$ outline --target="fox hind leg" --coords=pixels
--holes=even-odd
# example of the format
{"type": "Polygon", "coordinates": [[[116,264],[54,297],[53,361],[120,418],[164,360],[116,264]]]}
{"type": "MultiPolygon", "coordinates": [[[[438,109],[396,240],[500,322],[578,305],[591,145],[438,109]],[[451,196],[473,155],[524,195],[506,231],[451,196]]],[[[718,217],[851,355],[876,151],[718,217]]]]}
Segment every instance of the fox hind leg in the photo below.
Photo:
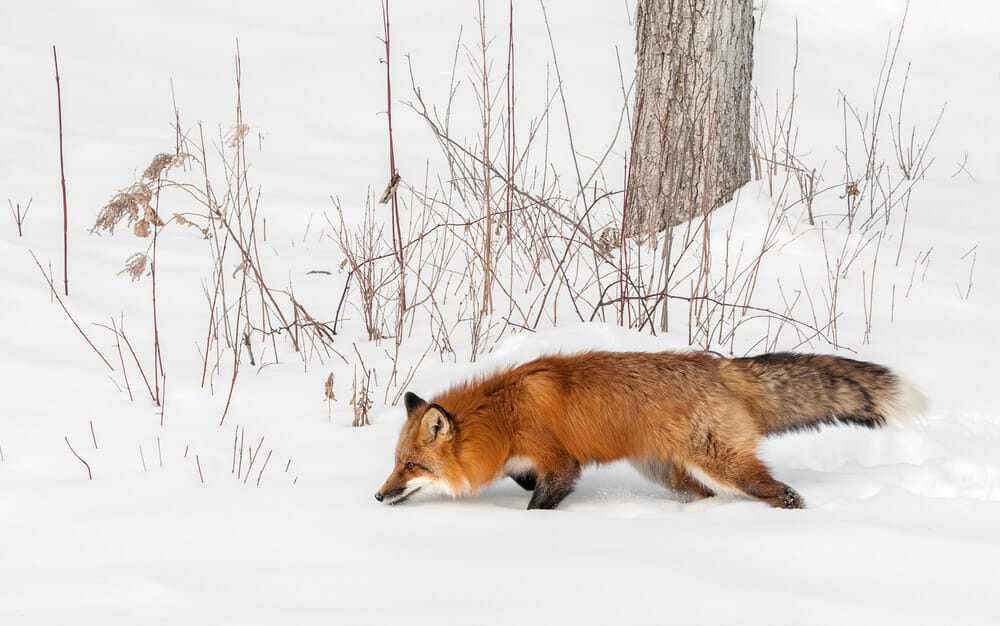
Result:
{"type": "Polygon", "coordinates": [[[708,497],[715,496],[714,492],[698,481],[693,478],[684,467],[674,464],[670,464],[672,465],[667,487],[683,495],[691,501],[699,500],[708,497]]]}
{"type": "Polygon", "coordinates": [[[653,482],[657,483],[678,494],[687,502],[698,500],[715,495],[711,490],[702,483],[693,478],[682,465],[669,460],[653,459],[632,460],[632,465],[645,477],[653,482]]]}
{"type": "Polygon", "coordinates": [[[773,478],[764,463],[755,456],[719,450],[715,455],[703,457],[684,464],[688,472],[700,481],[717,491],[735,491],[763,501],[776,508],[794,509],[805,508],[805,501],[793,488],[773,478]]]}

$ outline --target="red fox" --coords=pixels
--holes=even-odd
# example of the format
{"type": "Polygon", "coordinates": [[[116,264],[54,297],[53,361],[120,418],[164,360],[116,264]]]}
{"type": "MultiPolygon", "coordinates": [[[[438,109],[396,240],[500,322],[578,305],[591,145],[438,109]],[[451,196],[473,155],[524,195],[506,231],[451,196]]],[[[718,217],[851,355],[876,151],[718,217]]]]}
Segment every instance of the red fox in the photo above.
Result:
{"type": "Polygon", "coordinates": [[[723,358],[704,353],[668,353],[588,352],[579,354],[548,356],[458,385],[427,402],[411,392],[404,396],[407,417],[396,449],[394,470],[375,496],[381,503],[400,504],[419,492],[435,491],[455,497],[474,493],[504,475],[532,493],[527,509],[553,509],[571,493],[584,465],[627,459],[646,477],[692,500],[724,492],[743,494],[780,508],[803,508],[806,502],[793,488],[773,478],[755,452],[760,437],[836,423],[878,428],[921,412],[923,397],[892,371],[877,364],[832,356],[775,353],[745,358],[723,358]]]}

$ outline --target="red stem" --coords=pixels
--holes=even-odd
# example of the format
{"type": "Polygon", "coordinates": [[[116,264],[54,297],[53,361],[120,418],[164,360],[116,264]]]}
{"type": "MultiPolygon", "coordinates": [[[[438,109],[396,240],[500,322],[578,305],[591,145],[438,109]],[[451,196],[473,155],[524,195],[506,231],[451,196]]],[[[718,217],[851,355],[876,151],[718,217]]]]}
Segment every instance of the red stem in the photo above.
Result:
{"type": "Polygon", "coordinates": [[[71,451],[78,460],[86,467],[88,474],[88,478],[93,481],[93,477],[91,469],[89,465],[73,448],[68,439],[68,436],[63,437],[71,451]]]}
{"type": "Polygon", "coordinates": [[[272,455],[274,449],[270,450],[258,475],[256,483],[256,486],[260,486],[261,479],[263,474],[272,455]]]}
{"type": "MultiPolygon", "coordinates": [[[[159,394],[160,379],[162,378],[165,393],[165,373],[162,362],[162,356],[159,339],[156,278],[158,232],[162,227],[153,222],[153,238],[151,270],[152,294],[152,308],[154,339],[154,381],[157,387],[157,397],[161,406],[161,426],[162,424],[162,405],[165,398],[159,394]]],[[[159,213],[159,199],[162,183],[159,179],[157,184],[155,213],[158,219],[159,213]]]]}
{"type": "MultiPolygon", "coordinates": [[[[238,301],[235,331],[234,335],[237,339],[233,348],[233,371],[226,402],[219,424],[219,426],[223,425],[229,410],[231,403],[239,370],[239,361],[242,343],[238,338],[240,335],[240,313],[246,305],[247,292],[246,291],[246,275],[244,272],[242,283],[240,296],[238,301]]],[[[246,316],[249,321],[249,314],[247,311],[246,316]]]]}
{"type": "MultiPolygon", "coordinates": [[[[392,117],[391,75],[390,56],[390,25],[388,0],[382,0],[384,34],[386,78],[387,113],[390,169],[390,181],[398,174],[395,162],[392,117]]],[[[397,196],[394,192],[391,197],[393,245],[401,275],[404,271],[403,245],[397,196]]],[[[405,309],[405,301],[401,301],[399,305],[405,309]]],[[[400,295],[401,299],[405,298],[405,293],[401,291],[400,295]]]]}
{"type": "Polygon", "coordinates": [[[160,354],[160,349],[158,329],[157,307],[156,284],[156,257],[158,234],[159,227],[154,222],[153,227],[152,259],[150,268],[151,272],[152,294],[152,307],[154,346],[154,352],[153,356],[154,366],[153,374],[155,391],[155,396],[154,401],[157,405],[161,405],[160,386],[160,377],[163,376],[160,354]]]}
{"type": "Polygon", "coordinates": [[[219,427],[223,425],[230,407],[238,374],[239,366],[239,357],[240,353],[239,344],[234,349],[234,358],[233,371],[225,406],[219,423],[219,427]]]}
{"type": "Polygon", "coordinates": [[[255,461],[258,457],[264,438],[263,434],[257,446],[256,450],[252,451],[248,448],[249,458],[247,473],[244,478],[243,482],[246,484],[250,476],[251,471],[255,461]]]}
{"type": "Polygon", "coordinates": [[[56,46],[53,44],[53,54],[55,69],[55,76],[57,91],[58,124],[59,140],[60,165],[63,211],[64,277],[64,295],[69,296],[68,285],[68,217],[66,183],[65,176],[64,160],[63,137],[63,130],[60,80],[56,50],[56,46]]]}
{"type": "Polygon", "coordinates": [[[120,330],[120,336],[125,342],[142,377],[152,401],[156,403],[156,398],[150,385],[140,362],[125,332],[124,325],[120,330]]]}
{"type": "Polygon", "coordinates": [[[237,423],[236,428],[234,435],[234,442],[233,457],[232,464],[231,473],[236,473],[236,457],[237,445],[239,438],[239,426],[237,423]]]}
{"type": "Polygon", "coordinates": [[[507,240],[508,245],[512,243],[513,217],[513,173],[515,149],[514,106],[514,47],[513,24],[513,0],[509,2],[509,33],[507,79],[507,176],[506,202],[507,240]]]}
{"type": "Polygon", "coordinates": [[[111,371],[115,371],[113,367],[86,334],[69,311],[55,288],[51,278],[45,271],[34,252],[29,250],[33,259],[49,286],[52,294],[60,305],[64,312],[87,343],[92,348],[111,371]]]}
{"type": "Polygon", "coordinates": [[[119,356],[120,364],[122,368],[125,385],[131,401],[134,401],[134,397],[129,384],[127,376],[127,370],[124,363],[123,354],[121,348],[121,343],[118,331],[112,316],[112,328],[116,336],[116,346],[119,356]]]}
{"type": "Polygon", "coordinates": [[[627,275],[628,251],[626,234],[627,222],[628,190],[629,164],[629,159],[626,159],[624,168],[625,188],[625,193],[623,194],[622,217],[620,231],[618,273],[618,277],[620,302],[618,314],[618,322],[619,326],[625,326],[626,275],[627,275]]]}
{"type": "Polygon", "coordinates": [[[215,324],[215,335],[218,336],[218,327],[215,321],[216,302],[221,290],[224,277],[222,269],[223,267],[223,261],[228,244],[228,238],[223,245],[219,257],[215,286],[215,290],[211,300],[210,309],[210,314],[205,345],[205,352],[201,382],[201,387],[204,388],[208,367],[209,354],[213,333],[213,324],[215,324]]]}
{"type": "Polygon", "coordinates": [[[164,425],[165,404],[166,398],[166,378],[165,373],[162,373],[162,366],[161,368],[161,374],[163,382],[162,391],[163,389],[160,405],[160,426],[164,425]]]}
{"type": "Polygon", "coordinates": [[[643,107],[643,99],[640,97],[637,103],[635,121],[628,157],[625,164],[625,186],[623,196],[621,229],[619,234],[620,238],[619,279],[620,304],[619,309],[619,324],[624,326],[626,291],[627,277],[630,271],[626,233],[630,178],[635,158],[635,148],[643,107]]]}

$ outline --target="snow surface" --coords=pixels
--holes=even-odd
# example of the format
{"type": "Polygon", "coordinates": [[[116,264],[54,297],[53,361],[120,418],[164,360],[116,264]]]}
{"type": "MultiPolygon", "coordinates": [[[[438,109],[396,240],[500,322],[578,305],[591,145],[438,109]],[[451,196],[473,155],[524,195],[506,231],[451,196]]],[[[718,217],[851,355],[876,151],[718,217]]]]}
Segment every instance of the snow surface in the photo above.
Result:
{"type": "MultiPolygon", "coordinates": [[[[296,360],[241,374],[225,426],[218,426],[227,384],[217,377],[215,395],[199,387],[207,272],[203,242],[193,236],[164,240],[159,261],[161,338],[169,384],[164,415],[140,395],[130,402],[118,373],[109,374],[54,302],[28,250],[60,276],[61,216],[51,44],[59,47],[70,207],[70,311],[105,354],[115,354],[110,334],[95,325],[123,317],[139,353],[148,361],[151,343],[148,280],[135,284],[116,273],[136,243],[127,233],[97,237],[87,232],[99,208],[174,139],[170,81],[183,119],[226,129],[233,118],[233,53],[239,37],[245,114],[259,147],[251,162],[269,227],[268,256],[328,316],[343,287],[339,249],[317,227],[335,194],[348,212],[361,210],[368,189],[381,190],[387,169],[379,3],[143,3],[103,0],[85,4],[63,1],[0,4],[0,200],[32,205],[22,238],[0,217],[0,589],[0,624],[556,624],[561,623],[1000,624],[1000,417],[996,405],[1000,252],[1000,135],[999,12],[991,2],[912,2],[899,58],[912,63],[907,95],[908,122],[927,129],[946,100],[948,108],[933,144],[934,166],[913,194],[900,267],[885,265],[869,344],[859,305],[846,305],[840,334],[859,357],[892,365],[922,389],[929,401],[928,415],[899,429],[876,432],[839,429],[767,440],[760,449],[776,476],[802,492],[810,508],[788,512],[728,496],[683,505],[624,465],[587,469],[576,492],[555,512],[524,511],[528,496],[508,480],[469,500],[425,499],[389,509],[371,497],[389,470],[403,411],[378,399],[369,428],[350,429],[350,366],[296,360]],[[237,426],[274,455],[262,473],[243,482],[230,473],[237,426]],[[887,285],[907,286],[914,258],[933,247],[932,261],[890,309],[887,285]],[[321,386],[334,368],[338,401],[329,409],[321,386]],[[93,481],[66,445],[67,438],[93,469],[93,481]],[[975,245],[976,260],[968,299],[969,257],[975,245]]],[[[901,23],[903,3],[767,1],[759,21],[753,78],[762,95],[787,90],[798,20],[798,141],[832,165],[842,125],[837,89],[860,101],[870,97],[889,33],[901,23]]],[[[579,153],[596,155],[606,148],[622,105],[616,51],[628,76],[633,38],[625,3],[547,2],[579,153]]],[[[404,53],[430,102],[445,101],[459,26],[470,43],[477,28],[470,2],[392,3],[394,84],[406,85],[404,53]]],[[[477,364],[425,362],[410,386],[423,396],[476,372],[559,349],[685,349],[684,329],[655,338],[593,322],[510,336],[477,364]]],[[[537,4],[517,4],[520,111],[544,107],[548,44],[537,4]]],[[[435,147],[423,124],[397,106],[396,142],[401,169],[421,170],[435,147]]],[[[755,240],[769,201],[761,183],[750,183],[718,219],[733,223],[735,236],[755,240]]],[[[814,233],[784,241],[768,284],[823,254],[814,233]]],[[[506,3],[492,3],[491,28],[504,40],[506,3]]],[[[457,113],[457,123],[475,133],[475,113],[457,113]]],[[[381,366],[379,346],[359,346],[381,366]]],[[[850,276],[845,288],[861,293],[860,277],[850,276]]]]}

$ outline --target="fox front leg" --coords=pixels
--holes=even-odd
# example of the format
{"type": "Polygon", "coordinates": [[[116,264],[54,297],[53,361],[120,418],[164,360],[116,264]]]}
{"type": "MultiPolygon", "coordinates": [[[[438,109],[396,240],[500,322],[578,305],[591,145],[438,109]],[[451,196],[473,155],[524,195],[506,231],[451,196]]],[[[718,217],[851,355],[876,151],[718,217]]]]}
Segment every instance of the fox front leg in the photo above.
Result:
{"type": "Polygon", "coordinates": [[[581,473],[580,465],[574,460],[567,459],[565,463],[556,469],[541,474],[537,479],[532,497],[528,505],[527,509],[555,509],[565,497],[569,495],[574,489],[575,484],[581,473]]]}
{"type": "Polygon", "coordinates": [[[537,483],[537,475],[533,472],[525,472],[527,473],[510,474],[510,476],[519,486],[528,491],[534,491],[537,483]]]}

